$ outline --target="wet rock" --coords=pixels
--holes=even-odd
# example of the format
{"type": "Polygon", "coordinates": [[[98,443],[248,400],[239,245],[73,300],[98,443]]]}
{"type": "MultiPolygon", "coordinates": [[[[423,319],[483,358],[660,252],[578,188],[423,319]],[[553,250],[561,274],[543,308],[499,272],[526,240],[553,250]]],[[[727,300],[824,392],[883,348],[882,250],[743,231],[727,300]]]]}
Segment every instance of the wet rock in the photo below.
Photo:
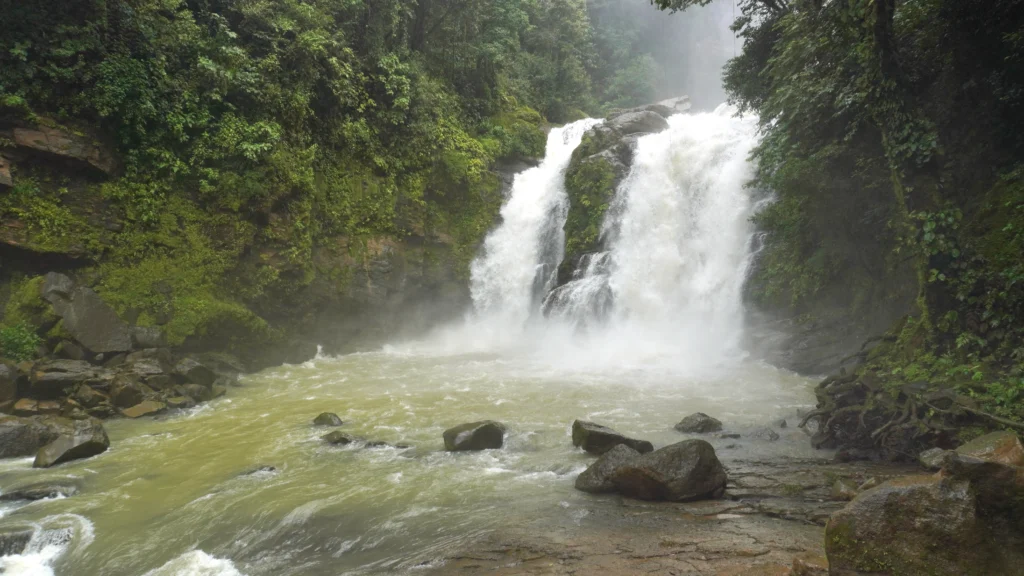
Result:
{"type": "Polygon", "coordinates": [[[0,556],[6,556],[24,553],[34,534],[34,529],[31,527],[11,527],[7,528],[0,528],[0,556]]]}
{"type": "Polygon", "coordinates": [[[59,422],[47,421],[36,418],[29,418],[14,416],[0,416],[0,458],[24,457],[35,454],[40,448],[56,439],[62,431],[70,431],[70,422],[64,425],[59,422]]]}
{"type": "Polygon", "coordinates": [[[161,402],[150,400],[146,400],[134,406],[121,410],[123,416],[133,419],[145,416],[154,415],[166,410],[167,405],[161,402]]]}
{"type": "Polygon", "coordinates": [[[907,477],[887,482],[861,494],[843,509],[833,514],[826,527],[825,547],[832,573],[841,575],[874,574],[927,574],[931,576],[958,576],[966,574],[1021,574],[1021,564],[1010,570],[1005,553],[1018,554],[994,544],[976,514],[976,503],[969,481],[932,475],[907,477]]]}
{"type": "Polygon", "coordinates": [[[175,365],[174,372],[186,381],[208,387],[212,386],[217,378],[217,374],[210,368],[204,365],[194,358],[184,358],[175,365]]]}
{"type": "Polygon", "coordinates": [[[211,398],[214,399],[226,396],[227,392],[227,388],[221,385],[216,384],[211,387],[211,398]]]}
{"type": "Polygon", "coordinates": [[[849,479],[839,478],[833,484],[831,490],[831,497],[833,500],[848,501],[853,500],[858,494],[858,486],[849,479]]]}
{"type": "Polygon", "coordinates": [[[333,445],[348,445],[357,440],[353,437],[340,431],[334,431],[322,437],[322,440],[333,445]]]}
{"type": "Polygon", "coordinates": [[[188,396],[177,396],[166,399],[167,408],[176,409],[189,409],[196,406],[195,400],[188,396]]]}
{"type": "Polygon", "coordinates": [[[103,367],[110,369],[117,368],[124,365],[127,358],[127,354],[122,353],[118,353],[111,356],[103,361],[103,367]]]}
{"type": "Polygon", "coordinates": [[[156,390],[167,390],[171,388],[175,385],[174,379],[170,376],[166,374],[160,374],[151,376],[145,378],[146,385],[156,390]]]}
{"type": "Polygon", "coordinates": [[[724,492],[727,478],[724,468],[718,459],[712,446],[704,440],[686,440],[644,455],[613,472],[611,479],[620,493],[626,496],[643,500],[685,501],[720,497],[724,492]]]}
{"type": "Polygon", "coordinates": [[[132,344],[128,327],[106,303],[93,291],[86,287],[79,287],[74,290],[69,300],[53,303],[54,309],[63,319],[63,327],[76,341],[95,353],[120,352],[131,350],[132,344]]]}
{"type": "Polygon", "coordinates": [[[749,438],[759,440],[773,442],[780,439],[780,434],[769,428],[762,428],[755,431],[748,435],[749,438]]]}
{"type": "Polygon", "coordinates": [[[255,475],[260,474],[266,474],[273,473],[277,471],[277,467],[270,465],[262,465],[246,471],[238,475],[241,477],[246,477],[255,475]]]}
{"type": "Polygon", "coordinates": [[[488,420],[463,424],[446,430],[443,434],[445,449],[449,451],[476,451],[490,449],[498,449],[502,447],[506,429],[504,425],[498,422],[488,420]]]}
{"type": "Polygon", "coordinates": [[[80,488],[78,483],[70,481],[58,481],[56,482],[42,482],[16,486],[4,491],[0,496],[0,501],[13,501],[22,500],[33,501],[51,498],[73,496],[79,492],[80,488]]]}
{"type": "Polygon", "coordinates": [[[957,454],[1018,467],[1024,466],[1024,449],[1017,435],[1008,431],[1001,431],[984,435],[965,444],[956,449],[957,454]]]}
{"type": "Polygon", "coordinates": [[[108,397],[103,394],[98,392],[88,385],[83,383],[76,391],[74,397],[79,404],[87,408],[95,407],[101,403],[109,400],[108,397]]]}
{"type": "Polygon", "coordinates": [[[16,399],[18,395],[18,381],[20,376],[19,371],[13,366],[0,361],[0,403],[11,401],[16,399]]]}
{"type": "Polygon", "coordinates": [[[36,399],[22,398],[15,403],[12,410],[14,415],[24,417],[38,415],[39,413],[39,403],[36,399]]]}
{"type": "Polygon", "coordinates": [[[641,453],[624,444],[617,444],[598,458],[595,462],[578,476],[575,482],[575,489],[590,493],[608,493],[616,491],[616,487],[611,478],[612,474],[621,467],[631,463],[642,455],[641,453]]]}
{"type": "Polygon", "coordinates": [[[101,423],[96,419],[74,421],[73,430],[69,433],[61,434],[56,440],[39,449],[32,467],[39,468],[45,468],[69,461],[91,457],[106,451],[109,447],[109,440],[101,423]]]}
{"type": "Polygon", "coordinates": [[[39,415],[59,415],[62,411],[62,405],[57,401],[49,400],[38,401],[37,407],[39,415]]]}
{"type": "Polygon", "coordinates": [[[130,329],[131,340],[135,349],[144,349],[159,348],[167,345],[162,328],[153,326],[135,326],[130,329]]]}
{"type": "Polygon", "coordinates": [[[684,418],[673,427],[679,432],[700,434],[712,432],[717,432],[722,430],[722,423],[718,420],[703,413],[697,412],[684,418]]]}
{"type": "Polygon", "coordinates": [[[785,419],[781,419],[774,422],[773,425],[774,426],[778,428],[783,429],[787,428],[787,420],[785,419]]]}
{"type": "Polygon", "coordinates": [[[971,492],[977,500],[979,516],[994,526],[1008,526],[1016,528],[1018,538],[1024,538],[1024,473],[1024,468],[1009,465],[993,460],[984,460],[955,453],[948,454],[940,474],[945,479],[969,481],[971,492]]]}
{"type": "Polygon", "coordinates": [[[827,558],[818,556],[806,555],[805,556],[794,558],[790,576],[829,576],[829,564],[827,558]]]}
{"type": "Polygon", "coordinates": [[[66,390],[97,377],[99,371],[86,361],[62,359],[37,364],[30,383],[30,392],[33,397],[43,399],[53,399],[65,395],[66,390]]]}
{"type": "Polygon", "coordinates": [[[740,439],[741,435],[738,433],[721,433],[716,435],[717,438],[726,439],[740,439]]]}
{"type": "Polygon", "coordinates": [[[640,453],[647,453],[653,451],[653,445],[647,441],[629,438],[607,427],[594,423],[579,420],[575,420],[572,426],[572,437],[573,445],[581,448],[591,454],[600,455],[607,452],[617,445],[625,445],[640,453]]]}
{"type": "Polygon", "coordinates": [[[51,304],[62,299],[69,300],[75,288],[74,282],[67,276],[63,274],[54,272],[49,272],[44,277],[41,289],[41,297],[51,304]]]}
{"type": "Polygon", "coordinates": [[[935,471],[940,469],[946,457],[951,451],[946,450],[939,448],[933,448],[920,453],[918,457],[918,461],[924,468],[935,471]]]}
{"type": "Polygon", "coordinates": [[[319,426],[340,426],[344,424],[342,420],[337,414],[325,412],[320,414],[314,419],[313,424],[319,426]]]}
{"type": "Polygon", "coordinates": [[[154,394],[149,387],[130,378],[118,378],[115,382],[111,390],[110,400],[112,405],[119,408],[128,408],[138,404],[154,394]]]}
{"type": "Polygon", "coordinates": [[[877,478],[872,477],[863,482],[860,486],[856,487],[858,492],[862,492],[873,488],[877,486],[881,483],[877,478]]]}
{"type": "Polygon", "coordinates": [[[627,112],[614,116],[607,121],[609,126],[613,129],[625,135],[630,134],[645,134],[656,133],[668,129],[669,125],[665,118],[655,112],[643,110],[639,111],[627,112]]]}
{"type": "Polygon", "coordinates": [[[185,384],[174,389],[176,390],[180,390],[182,395],[190,396],[198,402],[206,402],[212,400],[214,396],[212,389],[198,384],[185,384]]]}

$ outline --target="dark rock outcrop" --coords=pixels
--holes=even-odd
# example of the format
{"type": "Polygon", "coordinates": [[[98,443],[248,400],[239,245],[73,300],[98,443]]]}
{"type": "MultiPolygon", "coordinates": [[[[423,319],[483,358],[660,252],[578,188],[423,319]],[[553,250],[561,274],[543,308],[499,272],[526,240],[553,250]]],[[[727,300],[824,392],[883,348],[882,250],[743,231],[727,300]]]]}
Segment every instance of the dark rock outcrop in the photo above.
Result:
{"type": "Polygon", "coordinates": [[[575,420],[572,426],[572,437],[573,445],[581,448],[590,454],[601,455],[607,452],[617,445],[625,445],[640,453],[647,453],[653,451],[653,445],[647,441],[629,438],[610,428],[591,422],[575,420]]]}
{"type": "Polygon", "coordinates": [[[344,424],[342,420],[337,414],[326,412],[320,414],[314,419],[313,424],[319,426],[340,426],[344,424]]]}
{"type": "Polygon", "coordinates": [[[727,476],[711,445],[703,440],[689,440],[670,445],[640,457],[616,470],[611,477],[617,491],[626,496],[643,500],[686,501],[720,497],[724,492],[727,476]]]}
{"type": "Polygon", "coordinates": [[[73,460],[87,458],[100,454],[109,448],[110,443],[106,433],[100,421],[93,419],[74,421],[71,430],[60,435],[54,441],[39,449],[33,464],[34,468],[45,468],[73,460]]]}
{"type": "Polygon", "coordinates": [[[721,431],[723,427],[722,422],[701,412],[697,412],[684,418],[674,426],[675,430],[685,433],[693,433],[700,434],[721,431]]]}
{"type": "Polygon", "coordinates": [[[62,433],[71,431],[71,422],[61,419],[45,419],[34,417],[0,416],[0,458],[24,457],[34,455],[42,447],[55,440],[62,433]]]}
{"type": "Polygon", "coordinates": [[[610,493],[615,491],[616,487],[610,478],[619,468],[632,463],[641,456],[639,452],[624,444],[617,444],[602,455],[590,466],[578,476],[575,482],[575,489],[590,493],[610,493]]]}
{"type": "Polygon", "coordinates": [[[357,441],[354,437],[341,431],[334,431],[322,437],[322,440],[333,445],[347,445],[357,441]]]}
{"type": "Polygon", "coordinates": [[[476,451],[490,449],[500,449],[503,445],[506,427],[498,422],[488,420],[484,421],[463,424],[446,430],[443,434],[445,449],[449,451],[476,451]]]}

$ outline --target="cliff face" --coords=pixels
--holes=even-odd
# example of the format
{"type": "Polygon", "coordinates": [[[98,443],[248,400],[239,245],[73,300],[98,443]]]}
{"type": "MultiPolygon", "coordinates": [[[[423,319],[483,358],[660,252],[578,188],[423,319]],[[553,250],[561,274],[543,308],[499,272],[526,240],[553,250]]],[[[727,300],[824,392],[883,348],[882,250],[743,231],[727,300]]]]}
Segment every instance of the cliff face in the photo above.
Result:
{"type": "MultiPolygon", "coordinates": [[[[116,194],[118,161],[95,138],[63,128],[20,124],[0,126],[9,145],[1,150],[6,179],[0,182],[0,325],[24,327],[36,333],[43,345],[38,353],[51,353],[61,339],[29,311],[39,275],[58,271],[91,288],[129,325],[158,329],[168,344],[183,351],[229,350],[254,367],[310,358],[320,344],[327,353],[347,352],[380,344],[387,339],[414,334],[462,312],[468,305],[468,264],[482,236],[492,224],[511,174],[521,166],[517,162],[486,174],[473,199],[446,213],[417,215],[410,209],[396,232],[321,236],[303,246],[303,215],[290,204],[248,213],[211,209],[209,204],[181,194],[170,199],[141,226],[137,206],[127,205],[116,194]]],[[[367,175],[361,184],[368,189],[378,184],[367,175]]]]}

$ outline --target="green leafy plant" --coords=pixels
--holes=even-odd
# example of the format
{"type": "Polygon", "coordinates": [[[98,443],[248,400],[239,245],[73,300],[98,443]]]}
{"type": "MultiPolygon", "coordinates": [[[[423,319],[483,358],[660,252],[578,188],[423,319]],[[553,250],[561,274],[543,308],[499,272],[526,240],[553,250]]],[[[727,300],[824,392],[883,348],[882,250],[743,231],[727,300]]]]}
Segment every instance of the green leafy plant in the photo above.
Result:
{"type": "Polygon", "coordinates": [[[0,357],[21,361],[33,358],[39,345],[42,343],[42,339],[26,324],[18,324],[11,326],[0,326],[0,357]]]}

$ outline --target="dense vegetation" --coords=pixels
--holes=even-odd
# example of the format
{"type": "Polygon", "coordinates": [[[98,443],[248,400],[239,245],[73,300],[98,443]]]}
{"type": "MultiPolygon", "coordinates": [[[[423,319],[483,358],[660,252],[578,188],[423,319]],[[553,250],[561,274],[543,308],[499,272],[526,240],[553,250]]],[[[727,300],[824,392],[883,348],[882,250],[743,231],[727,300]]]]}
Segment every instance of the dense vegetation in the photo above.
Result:
{"type": "MultiPolygon", "coordinates": [[[[1024,138],[1024,1],[966,2],[959,0],[743,0],[735,29],[745,40],[743,53],[728,64],[724,78],[732,99],[741,109],[759,114],[764,138],[755,155],[760,167],[755,185],[772,189],[778,201],[756,219],[770,235],[755,286],[762,302],[813,314],[816,299],[843,291],[852,316],[867,314],[885,296],[909,290],[914,304],[910,314],[896,323],[877,347],[860,354],[865,362],[855,373],[828,380],[819,390],[825,433],[846,444],[886,447],[891,454],[909,455],[920,444],[949,442],[973,425],[1011,425],[1024,418],[1024,138]]],[[[656,0],[661,9],[677,10],[708,4],[708,0],[656,0]]]]}
{"type": "MultiPolygon", "coordinates": [[[[214,331],[266,338],[275,334],[264,311],[301,297],[303,287],[328,276],[340,290],[374,238],[417,238],[449,246],[441,257],[462,271],[500,205],[499,182],[492,169],[503,160],[543,155],[543,125],[600,113],[603,106],[636,104],[651,98],[657,66],[644,50],[637,23],[615,17],[615,6],[581,0],[280,0],[78,0],[71,2],[12,2],[4,8],[5,33],[0,41],[0,124],[53,125],[96,138],[113,151],[121,164],[117,178],[103,180],[32,162],[15,165],[14,187],[0,196],[0,216],[28,230],[23,247],[38,253],[73,255],[86,265],[78,273],[121,313],[141,325],[163,325],[172,345],[214,331]],[[337,248],[327,259],[315,257],[325,247],[337,248]]],[[[8,264],[0,294],[16,293],[29,276],[8,264]]],[[[19,315],[14,299],[6,306],[9,319],[19,315]]],[[[0,138],[0,153],[14,143],[0,138]]]]}

